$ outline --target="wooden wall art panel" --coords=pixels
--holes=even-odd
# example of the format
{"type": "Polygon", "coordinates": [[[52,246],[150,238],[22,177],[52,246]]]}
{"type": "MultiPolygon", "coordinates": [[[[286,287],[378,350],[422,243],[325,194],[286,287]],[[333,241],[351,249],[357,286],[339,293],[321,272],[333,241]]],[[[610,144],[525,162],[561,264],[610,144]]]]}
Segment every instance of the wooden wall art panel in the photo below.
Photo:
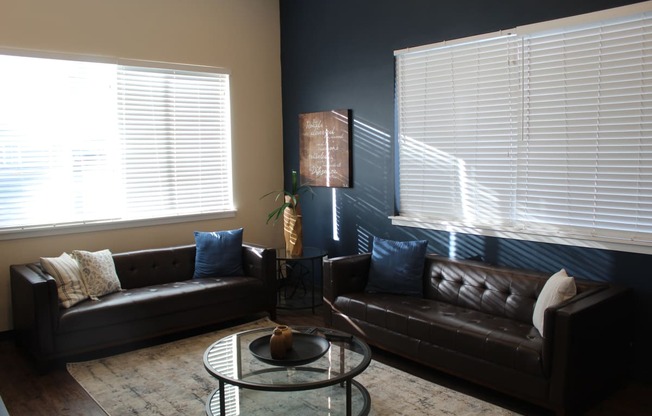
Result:
{"type": "Polygon", "coordinates": [[[351,127],[350,121],[351,111],[345,109],[311,113],[299,114],[300,152],[300,171],[301,183],[313,186],[338,187],[351,187],[350,171],[351,127]]]}

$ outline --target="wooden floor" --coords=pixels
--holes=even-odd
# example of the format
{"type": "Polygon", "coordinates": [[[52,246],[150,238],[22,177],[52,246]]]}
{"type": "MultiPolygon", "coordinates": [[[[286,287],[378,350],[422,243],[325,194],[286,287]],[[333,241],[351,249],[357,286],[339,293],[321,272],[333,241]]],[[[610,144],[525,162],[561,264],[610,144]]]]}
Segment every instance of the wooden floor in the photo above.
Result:
{"type": "MultiPolygon", "coordinates": [[[[13,339],[0,340],[0,394],[11,416],[64,415],[78,415],[82,416],[105,415],[102,410],[65,370],[65,363],[59,363],[45,374],[39,372],[32,365],[30,360],[15,347],[13,339]]],[[[373,349],[373,358],[386,364],[396,367],[413,375],[473,396],[525,415],[552,415],[548,411],[471,384],[464,381],[421,366],[377,349],[373,349]]],[[[616,415],[652,415],[652,386],[641,383],[631,382],[621,388],[584,413],[591,416],[616,415]]],[[[323,326],[323,320],[319,312],[315,315],[305,311],[279,311],[277,322],[290,325],[323,326]]],[[[124,349],[103,352],[104,355],[122,352],[124,349]]],[[[131,349],[149,345],[148,344],[126,347],[131,349]]],[[[173,339],[167,338],[156,342],[166,342],[173,339]]],[[[90,355],[79,359],[97,358],[90,355]]]]}

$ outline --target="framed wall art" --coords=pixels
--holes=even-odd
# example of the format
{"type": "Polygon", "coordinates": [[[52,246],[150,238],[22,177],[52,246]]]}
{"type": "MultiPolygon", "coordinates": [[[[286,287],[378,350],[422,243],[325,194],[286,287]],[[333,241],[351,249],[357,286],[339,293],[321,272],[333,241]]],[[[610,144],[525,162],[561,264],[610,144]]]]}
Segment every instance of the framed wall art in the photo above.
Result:
{"type": "Polygon", "coordinates": [[[341,187],[347,188],[351,186],[350,165],[351,110],[345,109],[311,113],[304,113],[299,115],[300,153],[300,171],[301,183],[312,186],[341,187]]]}

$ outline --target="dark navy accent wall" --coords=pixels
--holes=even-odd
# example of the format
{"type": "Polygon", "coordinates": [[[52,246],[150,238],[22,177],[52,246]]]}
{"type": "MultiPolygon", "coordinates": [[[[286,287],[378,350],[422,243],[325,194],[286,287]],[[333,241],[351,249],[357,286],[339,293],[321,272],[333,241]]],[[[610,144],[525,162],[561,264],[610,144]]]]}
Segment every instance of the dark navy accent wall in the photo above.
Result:
{"type": "Polygon", "coordinates": [[[631,287],[636,295],[637,329],[635,333],[633,374],[646,379],[652,378],[652,358],[648,353],[652,348],[652,256],[566,246],[460,234],[393,226],[389,218],[395,211],[395,189],[394,50],[496,31],[522,25],[635,3],[623,0],[466,0],[444,1],[422,0],[280,0],[285,178],[288,186],[291,169],[299,169],[298,117],[300,113],[347,108],[352,110],[352,188],[344,189],[314,188],[315,198],[305,197],[303,203],[304,245],[326,247],[331,257],[368,251],[372,235],[392,239],[429,239],[429,251],[462,258],[479,256],[491,263],[539,270],[552,273],[564,266],[572,275],[599,281],[607,281],[631,287]]]}

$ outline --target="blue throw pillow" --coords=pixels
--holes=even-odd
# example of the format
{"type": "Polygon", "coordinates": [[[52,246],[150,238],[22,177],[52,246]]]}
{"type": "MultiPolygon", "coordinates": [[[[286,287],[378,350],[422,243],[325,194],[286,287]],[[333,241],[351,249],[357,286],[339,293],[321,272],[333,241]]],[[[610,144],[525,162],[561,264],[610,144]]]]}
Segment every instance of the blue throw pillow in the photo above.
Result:
{"type": "Polygon", "coordinates": [[[243,228],[234,230],[211,232],[195,232],[196,252],[194,278],[213,277],[244,276],[242,265],[242,244],[243,228]]]}
{"type": "Polygon", "coordinates": [[[369,293],[387,293],[417,296],[423,296],[423,273],[426,251],[428,242],[424,240],[408,241],[393,241],[374,237],[371,260],[371,266],[365,291],[369,293]]]}

